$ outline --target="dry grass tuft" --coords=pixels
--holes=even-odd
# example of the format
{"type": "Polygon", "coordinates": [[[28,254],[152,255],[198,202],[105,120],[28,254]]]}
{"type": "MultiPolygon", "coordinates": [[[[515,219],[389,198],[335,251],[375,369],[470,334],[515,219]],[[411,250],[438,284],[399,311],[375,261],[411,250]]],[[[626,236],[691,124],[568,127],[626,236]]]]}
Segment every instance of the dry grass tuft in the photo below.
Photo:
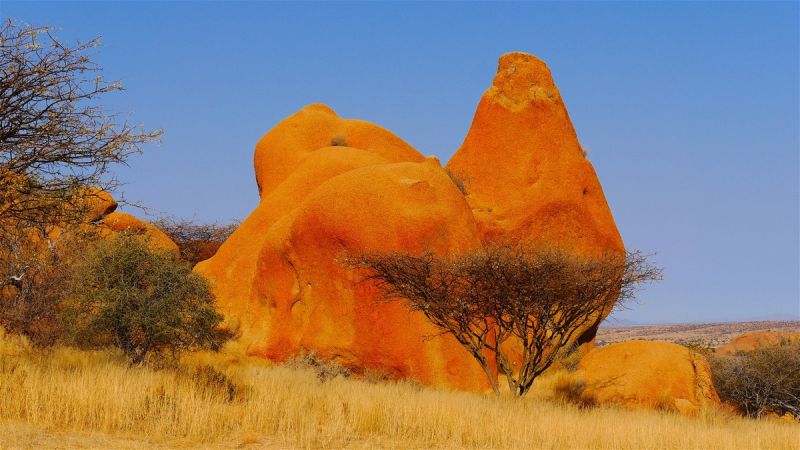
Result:
{"type": "Polygon", "coordinates": [[[183,359],[180,367],[160,370],[129,366],[120,354],[108,352],[85,352],[62,348],[46,351],[31,349],[21,338],[0,336],[0,447],[90,447],[123,448],[208,446],[226,448],[302,447],[525,448],[772,448],[796,448],[798,425],[741,419],[707,411],[695,420],[666,412],[629,411],[607,408],[583,408],[551,400],[557,374],[546,377],[527,400],[431,389],[400,382],[375,383],[335,376],[322,383],[313,369],[282,367],[244,356],[233,344],[219,353],[195,353],[183,359]]]}

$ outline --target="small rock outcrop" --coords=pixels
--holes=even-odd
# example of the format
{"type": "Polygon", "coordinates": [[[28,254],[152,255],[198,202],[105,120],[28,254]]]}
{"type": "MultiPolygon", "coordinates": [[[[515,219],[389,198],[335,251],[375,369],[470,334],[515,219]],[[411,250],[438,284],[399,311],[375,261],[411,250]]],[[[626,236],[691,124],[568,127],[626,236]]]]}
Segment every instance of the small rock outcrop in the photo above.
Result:
{"type": "Polygon", "coordinates": [[[714,352],[718,355],[727,355],[734,354],[738,352],[746,352],[755,350],[760,348],[777,346],[785,342],[789,342],[800,341],[800,332],[767,330],[765,331],[756,331],[744,333],[734,338],[729,342],[717,348],[714,352]]]}
{"type": "Polygon", "coordinates": [[[119,233],[126,232],[139,236],[145,240],[149,246],[153,248],[173,251],[177,254],[179,251],[177,244],[165,233],[162,230],[150,223],[139,219],[131,214],[120,212],[112,212],[97,220],[100,225],[98,229],[101,235],[105,237],[113,237],[119,233]]]}

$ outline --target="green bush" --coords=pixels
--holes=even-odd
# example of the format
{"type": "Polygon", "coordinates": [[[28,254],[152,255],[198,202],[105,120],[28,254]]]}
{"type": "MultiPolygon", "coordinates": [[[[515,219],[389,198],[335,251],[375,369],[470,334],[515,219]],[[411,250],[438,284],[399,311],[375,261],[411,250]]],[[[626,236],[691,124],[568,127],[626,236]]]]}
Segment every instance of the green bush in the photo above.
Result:
{"type": "Polygon", "coordinates": [[[188,264],[179,261],[172,252],[150,248],[142,238],[123,233],[115,239],[96,243],[76,264],[73,276],[70,305],[66,310],[66,321],[72,329],[76,345],[91,348],[111,346],[119,347],[134,364],[142,363],[148,355],[177,355],[181,350],[207,348],[216,350],[227,337],[214,328],[223,320],[213,307],[213,295],[207,281],[200,275],[192,272],[188,264]]]}
{"type": "Polygon", "coordinates": [[[721,399],[735,404],[749,417],[760,417],[766,412],[772,412],[779,415],[788,414],[800,419],[800,342],[790,343],[786,342],[779,346],[762,348],[748,352],[741,352],[728,356],[714,356],[710,357],[714,385],[721,399]]]}

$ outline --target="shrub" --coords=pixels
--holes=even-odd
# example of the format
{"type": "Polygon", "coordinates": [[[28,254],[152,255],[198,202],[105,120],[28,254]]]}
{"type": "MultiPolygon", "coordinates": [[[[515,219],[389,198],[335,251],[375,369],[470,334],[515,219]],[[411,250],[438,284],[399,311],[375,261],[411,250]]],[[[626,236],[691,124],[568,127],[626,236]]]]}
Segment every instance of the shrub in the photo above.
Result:
{"type": "Polygon", "coordinates": [[[467,188],[465,179],[460,175],[449,169],[445,169],[446,173],[454,184],[464,196],[469,195],[467,188]]]}
{"type": "Polygon", "coordinates": [[[553,365],[558,365],[570,372],[576,371],[581,360],[587,351],[577,343],[573,343],[562,348],[559,355],[553,365]]]}
{"type": "Polygon", "coordinates": [[[691,351],[702,354],[702,355],[707,357],[713,353],[715,341],[711,341],[700,339],[679,339],[674,342],[685,347],[691,351]]]}
{"type": "Polygon", "coordinates": [[[50,226],[28,227],[17,225],[3,229],[0,239],[0,324],[6,331],[26,336],[33,345],[41,347],[53,345],[64,340],[66,329],[60,316],[63,300],[68,294],[70,282],[70,271],[65,269],[73,264],[77,255],[95,237],[92,233],[75,230],[56,232],[50,226]]]}
{"type": "Polygon", "coordinates": [[[171,217],[163,217],[154,224],[167,234],[178,246],[182,259],[193,266],[201,261],[211,258],[219,248],[238,227],[238,222],[226,224],[210,223],[201,223],[191,220],[182,220],[171,217]]]}
{"type": "Polygon", "coordinates": [[[559,373],[553,385],[553,393],[555,398],[563,403],[575,405],[582,408],[588,408],[596,405],[596,400],[591,395],[587,395],[586,390],[586,383],[584,379],[573,374],[569,373],[559,373]]]}
{"type": "Polygon", "coordinates": [[[347,146],[347,140],[345,136],[341,134],[336,134],[331,140],[330,146],[347,146]]]}
{"type": "Polygon", "coordinates": [[[728,356],[712,356],[710,360],[714,385],[721,399],[733,403],[749,417],[760,417],[766,412],[773,412],[780,415],[789,414],[800,419],[800,343],[783,343],[778,346],[763,348],[748,352],[741,352],[728,356]]]}
{"type": "Polygon", "coordinates": [[[214,329],[223,319],[213,308],[213,296],[208,283],[201,275],[192,272],[188,264],[177,261],[169,251],[151,249],[143,239],[127,234],[123,234],[113,240],[97,242],[78,263],[72,279],[73,297],[67,310],[76,344],[85,347],[117,346],[135,364],[143,362],[148,355],[169,352],[174,356],[183,350],[204,348],[217,349],[227,336],[214,329]]]}
{"type": "Polygon", "coordinates": [[[208,365],[203,365],[192,368],[184,373],[179,372],[182,376],[187,376],[195,386],[201,390],[211,395],[221,398],[226,402],[230,402],[238,399],[242,399],[242,395],[246,390],[235,383],[227,374],[208,365]]]}
{"type": "Polygon", "coordinates": [[[349,378],[351,374],[350,370],[332,361],[319,358],[314,352],[308,352],[299,355],[293,358],[288,361],[288,366],[297,369],[308,369],[312,370],[320,381],[324,382],[340,376],[344,378],[349,378]]]}

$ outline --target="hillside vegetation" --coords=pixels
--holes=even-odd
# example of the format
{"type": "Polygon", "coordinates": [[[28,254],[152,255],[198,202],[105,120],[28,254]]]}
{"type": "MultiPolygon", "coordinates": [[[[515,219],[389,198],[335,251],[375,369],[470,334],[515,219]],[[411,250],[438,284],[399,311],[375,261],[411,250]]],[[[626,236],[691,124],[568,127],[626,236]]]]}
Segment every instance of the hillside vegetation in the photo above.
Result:
{"type": "Polygon", "coordinates": [[[717,347],[725,344],[735,337],[747,332],[771,330],[776,331],[800,332],[800,321],[754,321],[746,322],[708,323],[637,326],[601,326],[598,331],[596,339],[599,344],[608,344],[636,339],[683,343],[702,343],[713,347],[717,347]]]}
{"type": "Polygon", "coordinates": [[[185,356],[179,366],[159,369],[146,366],[130,366],[121,353],[80,351],[62,347],[49,350],[32,349],[23,338],[0,335],[0,448],[86,447],[123,448],[197,447],[244,448],[295,447],[346,447],[527,448],[749,448],[796,449],[799,425],[772,421],[755,421],[707,411],[691,419],[673,413],[596,408],[583,409],[557,401],[550,392],[563,374],[555,373],[540,379],[530,397],[524,400],[426,388],[407,382],[374,382],[337,377],[323,382],[312,368],[280,366],[242,355],[233,345],[218,353],[195,353],[185,356]]]}

